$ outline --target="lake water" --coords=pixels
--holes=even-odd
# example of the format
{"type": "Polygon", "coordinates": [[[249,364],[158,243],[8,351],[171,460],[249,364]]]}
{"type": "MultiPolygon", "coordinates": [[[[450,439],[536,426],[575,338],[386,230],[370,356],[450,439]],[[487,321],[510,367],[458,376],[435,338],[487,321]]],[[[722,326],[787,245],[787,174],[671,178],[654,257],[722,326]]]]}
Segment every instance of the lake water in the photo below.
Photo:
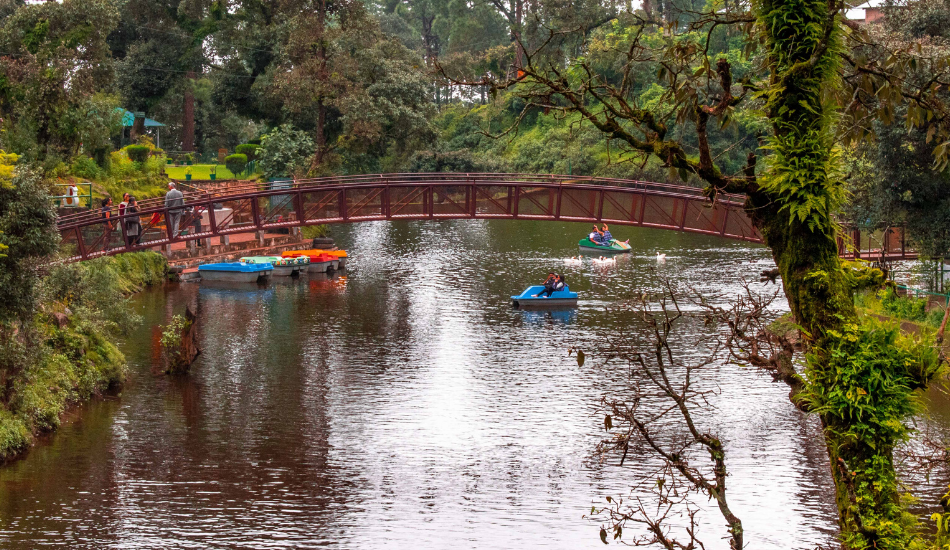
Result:
{"type": "MultiPolygon", "coordinates": [[[[706,292],[738,293],[742,278],[753,280],[773,263],[764,247],[700,236],[634,228],[615,228],[618,238],[630,238],[634,251],[611,266],[566,266],[561,259],[578,254],[576,243],[588,230],[587,225],[518,221],[457,221],[445,222],[366,223],[332,229],[339,245],[350,251],[350,269],[340,277],[276,281],[265,286],[221,287],[190,283],[149,290],[132,298],[145,323],[122,344],[130,365],[129,382],[120,395],[97,401],[74,412],[59,432],[33,449],[27,458],[0,469],[0,546],[7,548],[63,547],[84,548],[600,548],[599,522],[583,517],[608,496],[624,496],[656,466],[654,458],[634,453],[621,468],[618,456],[595,453],[604,432],[598,405],[602,395],[624,395],[630,384],[621,367],[603,364],[592,350],[617,331],[637,329],[629,316],[609,309],[625,298],[658,289],[658,275],[706,292]],[[198,302],[202,353],[189,376],[173,378],[150,373],[159,360],[158,327],[192,300],[198,302]],[[549,270],[561,271],[582,298],[576,311],[530,312],[512,309],[508,297],[543,279],[549,270]],[[592,355],[582,367],[566,352],[576,344],[592,355]],[[656,261],[656,252],[668,254],[664,264],[656,261]]],[[[712,410],[696,413],[704,427],[717,432],[726,443],[731,505],[745,525],[747,544],[758,549],[810,548],[835,542],[835,512],[826,456],[816,421],[801,414],[787,400],[787,388],[750,369],[724,363],[705,370],[702,385],[719,391],[712,410]]],[[[723,523],[714,509],[702,511],[700,535],[708,548],[725,548],[723,523]]],[[[692,323],[677,344],[687,356],[710,334],[700,323],[692,323]]]]}

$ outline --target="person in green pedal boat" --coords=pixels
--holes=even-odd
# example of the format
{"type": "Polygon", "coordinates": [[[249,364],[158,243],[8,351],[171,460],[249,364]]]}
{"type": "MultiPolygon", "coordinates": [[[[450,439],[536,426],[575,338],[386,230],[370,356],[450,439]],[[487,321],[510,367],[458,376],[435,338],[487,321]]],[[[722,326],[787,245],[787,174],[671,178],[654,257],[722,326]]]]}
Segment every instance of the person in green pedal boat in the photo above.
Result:
{"type": "Polygon", "coordinates": [[[588,239],[592,242],[596,244],[605,246],[609,245],[609,240],[605,241],[604,238],[604,233],[601,232],[596,225],[593,225],[593,231],[589,234],[588,239]]]}
{"type": "MultiPolygon", "coordinates": [[[[603,240],[602,244],[609,246],[612,243],[613,239],[612,235],[609,230],[608,226],[605,222],[602,227],[600,234],[603,240]]],[[[626,244],[630,243],[628,238],[626,241],[621,241],[626,244]]],[[[596,226],[593,227],[596,229],[596,226]]]]}

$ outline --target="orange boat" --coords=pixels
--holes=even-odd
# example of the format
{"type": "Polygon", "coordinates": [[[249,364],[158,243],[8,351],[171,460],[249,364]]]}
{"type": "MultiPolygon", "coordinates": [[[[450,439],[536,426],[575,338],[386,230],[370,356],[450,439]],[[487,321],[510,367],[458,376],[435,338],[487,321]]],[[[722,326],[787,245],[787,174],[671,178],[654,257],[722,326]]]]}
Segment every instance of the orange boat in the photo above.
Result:
{"type": "Polygon", "coordinates": [[[336,256],[329,255],[323,250],[310,249],[308,250],[292,250],[283,252],[281,257],[293,257],[306,256],[310,258],[310,262],[308,272],[316,272],[320,273],[329,271],[339,269],[339,262],[336,256]]]}

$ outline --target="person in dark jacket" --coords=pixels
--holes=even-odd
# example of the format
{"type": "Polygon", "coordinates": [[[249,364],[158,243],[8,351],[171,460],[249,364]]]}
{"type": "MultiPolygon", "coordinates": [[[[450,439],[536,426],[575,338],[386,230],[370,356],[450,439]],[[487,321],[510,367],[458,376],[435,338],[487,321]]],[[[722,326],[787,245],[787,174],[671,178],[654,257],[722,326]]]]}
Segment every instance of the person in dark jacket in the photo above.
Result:
{"type": "Polygon", "coordinates": [[[137,202],[134,196],[129,196],[125,212],[126,214],[132,216],[126,218],[125,222],[126,226],[126,234],[127,246],[134,246],[140,243],[142,230],[141,221],[138,215],[138,210],[137,202]]]}
{"type": "Polygon", "coordinates": [[[551,272],[546,279],[543,284],[544,288],[545,289],[538,294],[532,296],[535,297],[540,297],[546,293],[548,298],[555,290],[555,286],[557,281],[557,277],[555,273],[551,272]]]}
{"type": "Polygon", "coordinates": [[[111,213],[112,201],[111,197],[105,197],[102,201],[100,211],[103,222],[103,230],[104,234],[103,243],[104,249],[107,250],[110,248],[110,244],[112,233],[114,226],[111,217],[112,217],[111,213]]]}

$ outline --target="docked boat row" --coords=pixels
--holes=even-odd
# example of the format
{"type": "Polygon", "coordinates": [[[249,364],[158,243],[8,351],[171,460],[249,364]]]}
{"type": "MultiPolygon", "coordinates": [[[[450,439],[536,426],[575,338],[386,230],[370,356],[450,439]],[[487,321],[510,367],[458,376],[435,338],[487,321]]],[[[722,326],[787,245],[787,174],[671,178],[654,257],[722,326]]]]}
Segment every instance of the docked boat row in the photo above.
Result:
{"type": "Polygon", "coordinates": [[[199,266],[198,270],[202,280],[241,283],[252,283],[271,277],[287,277],[305,273],[329,273],[345,268],[347,255],[346,251],[336,250],[307,249],[286,251],[279,256],[255,256],[241,257],[238,262],[212,263],[199,266]]]}

